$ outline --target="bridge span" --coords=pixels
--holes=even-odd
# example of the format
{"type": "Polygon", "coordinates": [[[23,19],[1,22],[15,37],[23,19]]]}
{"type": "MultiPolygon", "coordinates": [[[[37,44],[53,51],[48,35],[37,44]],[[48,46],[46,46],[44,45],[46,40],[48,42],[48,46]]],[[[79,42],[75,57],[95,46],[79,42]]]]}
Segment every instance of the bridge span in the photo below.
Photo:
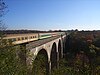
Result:
{"type": "MultiPolygon", "coordinates": [[[[68,35],[64,34],[63,35],[61,34],[59,35],[47,38],[37,40],[29,42],[21,43],[20,46],[20,51],[18,55],[19,55],[21,62],[27,66],[29,71],[29,75],[31,75],[31,74],[33,70],[34,61],[37,60],[37,56],[40,54],[41,54],[46,57],[45,66],[46,71],[46,75],[49,75],[53,69],[54,68],[59,68],[59,59],[63,58],[63,51],[65,48],[66,36],[68,35]]],[[[42,63],[41,60],[40,63],[42,63]]],[[[36,66],[35,67],[36,69],[36,66]]]]}

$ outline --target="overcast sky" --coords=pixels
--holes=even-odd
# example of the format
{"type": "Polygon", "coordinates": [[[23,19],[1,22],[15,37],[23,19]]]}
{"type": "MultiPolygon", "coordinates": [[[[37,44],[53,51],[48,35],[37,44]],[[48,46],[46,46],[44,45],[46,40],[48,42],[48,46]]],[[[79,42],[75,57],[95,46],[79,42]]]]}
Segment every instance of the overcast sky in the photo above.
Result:
{"type": "Polygon", "coordinates": [[[8,29],[24,29],[47,30],[61,29],[68,30],[72,29],[85,30],[100,30],[100,0],[4,0],[8,6],[8,8],[9,12],[4,16],[4,20],[7,25],[8,29]]]}

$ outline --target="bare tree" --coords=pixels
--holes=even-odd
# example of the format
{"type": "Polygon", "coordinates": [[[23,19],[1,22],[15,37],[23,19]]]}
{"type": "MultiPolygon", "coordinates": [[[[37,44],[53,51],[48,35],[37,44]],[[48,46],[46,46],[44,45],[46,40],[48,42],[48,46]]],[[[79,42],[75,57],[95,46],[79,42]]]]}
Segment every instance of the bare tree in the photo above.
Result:
{"type": "Polygon", "coordinates": [[[3,0],[0,0],[0,17],[1,17],[5,14],[5,10],[7,7],[7,6],[4,2],[3,0]]]}
{"type": "Polygon", "coordinates": [[[0,38],[3,34],[3,30],[7,29],[6,28],[4,23],[3,22],[2,17],[5,15],[7,6],[3,0],[0,0],[0,38]]]}

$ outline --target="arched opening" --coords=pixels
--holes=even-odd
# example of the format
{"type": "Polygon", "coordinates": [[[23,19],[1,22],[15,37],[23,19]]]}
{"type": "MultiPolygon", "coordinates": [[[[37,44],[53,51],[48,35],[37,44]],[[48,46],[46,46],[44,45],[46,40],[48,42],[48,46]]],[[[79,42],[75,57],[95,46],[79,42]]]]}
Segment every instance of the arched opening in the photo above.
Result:
{"type": "Polygon", "coordinates": [[[57,54],[56,49],[57,51],[56,47],[56,43],[53,43],[51,53],[50,59],[51,61],[51,70],[54,70],[52,69],[57,68],[57,54]]]}
{"type": "Polygon", "coordinates": [[[66,46],[67,40],[66,42],[66,37],[64,37],[63,40],[63,53],[66,54],[67,50],[66,49],[67,47],[66,46]]]}
{"type": "Polygon", "coordinates": [[[61,48],[61,40],[59,40],[58,46],[59,58],[60,59],[62,55],[61,48]]]}
{"type": "Polygon", "coordinates": [[[43,50],[40,50],[37,56],[36,57],[36,58],[33,62],[32,75],[48,75],[49,74],[49,70],[48,57],[47,53],[45,49],[41,49],[43,50]]]}

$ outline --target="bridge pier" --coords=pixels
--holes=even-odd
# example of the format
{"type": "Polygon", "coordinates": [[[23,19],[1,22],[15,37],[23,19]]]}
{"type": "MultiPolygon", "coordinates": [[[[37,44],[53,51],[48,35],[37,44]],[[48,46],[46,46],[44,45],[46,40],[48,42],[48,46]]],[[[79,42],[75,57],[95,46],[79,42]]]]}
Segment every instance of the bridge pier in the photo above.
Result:
{"type": "Polygon", "coordinates": [[[66,37],[64,38],[62,44],[63,42],[63,57],[65,57],[66,49],[66,37]]]}
{"type": "Polygon", "coordinates": [[[51,75],[51,61],[49,59],[48,63],[49,65],[48,70],[48,74],[46,75],[51,75]]]}
{"type": "MultiPolygon", "coordinates": [[[[62,57],[63,59],[63,46],[62,44],[60,49],[59,56],[59,61],[62,57]]],[[[59,50],[59,49],[58,48],[58,50],[59,50]]]]}
{"type": "Polygon", "coordinates": [[[20,58],[20,62],[24,65],[26,66],[26,44],[21,44],[20,46],[20,50],[18,54],[19,58],[20,58]]]}
{"type": "Polygon", "coordinates": [[[59,60],[60,60],[59,56],[59,52],[57,52],[57,68],[59,68],[59,60]]]}
{"type": "Polygon", "coordinates": [[[64,54],[63,56],[64,45],[63,40],[64,42],[63,37],[62,35],[61,37],[61,58],[63,58],[64,54]]]}

